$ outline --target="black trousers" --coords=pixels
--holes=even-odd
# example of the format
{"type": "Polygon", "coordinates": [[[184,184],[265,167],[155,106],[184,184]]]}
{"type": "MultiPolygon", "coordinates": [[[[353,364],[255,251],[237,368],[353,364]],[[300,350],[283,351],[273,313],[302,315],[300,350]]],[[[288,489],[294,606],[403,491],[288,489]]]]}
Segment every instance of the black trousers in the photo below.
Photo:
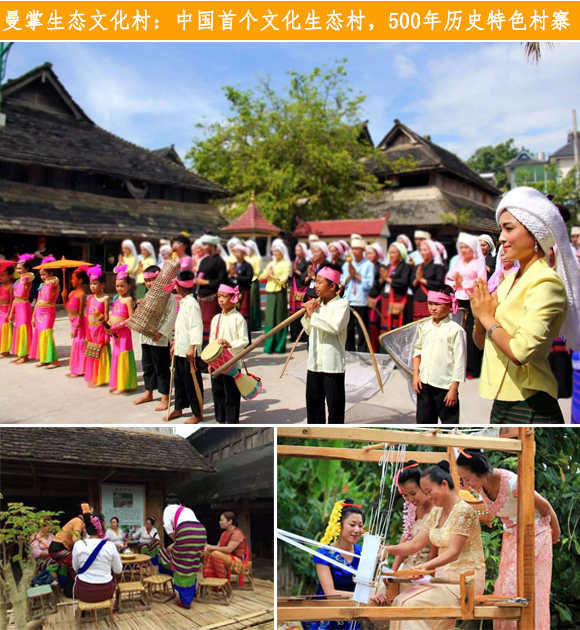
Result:
{"type": "Polygon", "coordinates": [[[158,390],[161,395],[169,395],[171,363],[170,352],[169,346],[158,346],[146,344],[141,344],[142,350],[142,365],[145,388],[148,391],[158,390]]]}
{"type": "MultiPolygon", "coordinates": [[[[361,327],[355,315],[351,312],[347,329],[346,350],[348,351],[369,352],[365,338],[361,327]],[[355,339],[358,334],[358,341],[355,339]]],[[[369,322],[368,307],[364,306],[351,306],[351,308],[360,315],[367,329],[368,329],[369,322]]]]}
{"type": "Polygon", "coordinates": [[[417,395],[416,423],[421,425],[426,424],[438,424],[438,418],[444,424],[459,424],[460,409],[459,398],[456,405],[450,406],[446,406],[444,400],[449,390],[434,387],[430,385],[423,383],[421,393],[417,395]]]}
{"type": "Polygon", "coordinates": [[[218,423],[235,424],[239,424],[241,394],[237,386],[233,377],[226,375],[222,375],[212,379],[211,384],[214,403],[215,418],[218,423]]]}
{"type": "MultiPolygon", "coordinates": [[[[190,366],[190,362],[184,357],[175,356],[174,367],[175,399],[175,409],[180,411],[190,406],[194,416],[199,416],[201,412],[196,393],[190,366]]],[[[203,399],[203,381],[201,372],[198,369],[195,373],[201,392],[203,399]]],[[[196,366],[198,368],[197,357],[195,358],[196,366]]]]}
{"type": "Polygon", "coordinates": [[[328,423],[333,424],[344,424],[345,414],[345,373],[328,373],[307,371],[306,392],[307,420],[308,424],[326,424],[326,415],[325,400],[328,407],[328,423]]]}

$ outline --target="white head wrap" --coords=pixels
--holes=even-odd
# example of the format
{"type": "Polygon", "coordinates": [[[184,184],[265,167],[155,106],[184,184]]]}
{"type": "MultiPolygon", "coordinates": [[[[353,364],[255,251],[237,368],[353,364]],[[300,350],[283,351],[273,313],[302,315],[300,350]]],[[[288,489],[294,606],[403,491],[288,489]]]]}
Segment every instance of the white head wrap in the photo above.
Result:
{"type": "Polygon", "coordinates": [[[240,243],[233,244],[231,248],[232,254],[236,251],[242,251],[246,256],[250,254],[250,250],[249,248],[245,246],[240,242],[240,243]]]}
{"type": "Polygon", "coordinates": [[[327,260],[329,259],[329,252],[328,245],[323,241],[319,241],[311,243],[311,249],[310,247],[312,253],[312,250],[317,248],[322,251],[324,255],[327,260]]]}
{"type": "Polygon", "coordinates": [[[221,244],[220,245],[218,241],[217,248],[217,252],[224,261],[227,262],[228,255],[227,253],[221,244]]]}
{"type": "Polygon", "coordinates": [[[578,272],[578,267],[568,244],[569,240],[566,226],[557,207],[539,191],[530,187],[517,187],[508,192],[500,202],[496,211],[496,218],[498,222],[503,211],[508,210],[515,218],[519,222],[531,232],[538,242],[546,256],[551,246],[558,245],[555,270],[562,280],[567,294],[569,306],[566,318],[560,332],[566,340],[568,347],[576,350],[580,350],[580,280],[578,272]]]}
{"type": "Polygon", "coordinates": [[[284,259],[289,261],[290,259],[287,247],[282,239],[275,239],[272,244],[271,248],[273,252],[276,249],[280,251],[281,252],[284,259]]]}
{"type": "Polygon", "coordinates": [[[362,238],[357,235],[353,235],[353,237],[351,240],[351,248],[359,248],[366,249],[367,244],[362,238]]]}
{"type": "Polygon", "coordinates": [[[132,255],[136,258],[138,256],[135,245],[133,241],[129,239],[126,239],[122,241],[121,248],[129,248],[131,251],[131,255],[132,255]]]}
{"type": "Polygon", "coordinates": [[[338,250],[339,258],[341,258],[345,255],[344,241],[334,241],[330,243],[328,247],[334,247],[338,250]]]}
{"type": "Polygon", "coordinates": [[[231,237],[227,242],[227,249],[229,254],[233,256],[233,246],[236,245],[242,244],[240,239],[237,237],[231,237]]]}
{"type": "Polygon", "coordinates": [[[171,245],[162,245],[160,248],[159,252],[160,256],[172,254],[172,249],[171,245]]]}
{"type": "Polygon", "coordinates": [[[406,262],[408,258],[408,253],[407,249],[405,245],[399,242],[396,241],[392,243],[390,247],[394,247],[399,251],[401,258],[403,262],[406,262]]]}
{"type": "Polygon", "coordinates": [[[142,242],[140,245],[140,249],[146,249],[149,253],[151,257],[155,259],[156,257],[155,251],[153,245],[149,242],[142,242]]]}
{"type": "Polygon", "coordinates": [[[492,237],[486,234],[483,234],[479,236],[479,240],[485,242],[489,245],[490,249],[490,254],[493,256],[497,255],[496,254],[496,247],[492,237]]]}
{"type": "Polygon", "coordinates": [[[413,249],[413,245],[410,238],[406,235],[402,234],[397,237],[396,241],[403,243],[407,249],[408,252],[411,252],[413,249]]]}
{"type": "Polygon", "coordinates": [[[315,242],[317,242],[319,239],[318,235],[314,234],[310,234],[308,238],[308,240],[310,243],[315,242]]]}
{"type": "Polygon", "coordinates": [[[429,232],[421,230],[416,230],[414,233],[414,239],[422,238],[423,239],[431,239],[431,235],[429,232]]]}
{"type": "Polygon", "coordinates": [[[372,250],[376,252],[379,261],[383,261],[385,259],[385,255],[382,248],[379,244],[375,242],[367,246],[367,250],[371,249],[372,250]]]}
{"type": "Polygon", "coordinates": [[[442,264],[441,257],[438,249],[435,243],[435,242],[430,239],[425,239],[424,243],[427,244],[430,250],[433,257],[433,261],[437,264],[442,264]]]}
{"type": "Polygon", "coordinates": [[[442,261],[446,261],[448,257],[447,251],[445,247],[442,243],[437,241],[433,241],[440,255],[442,261]]]}
{"type": "Polygon", "coordinates": [[[459,244],[466,244],[474,253],[474,257],[477,262],[478,273],[478,277],[484,279],[487,277],[487,273],[485,265],[485,260],[481,248],[481,244],[478,237],[462,232],[458,234],[457,245],[457,250],[461,259],[463,258],[459,252],[459,244]]]}
{"type": "Polygon", "coordinates": [[[249,239],[245,241],[245,244],[250,250],[253,254],[261,257],[257,243],[253,240],[249,239]]]}
{"type": "Polygon", "coordinates": [[[309,261],[311,258],[311,254],[307,244],[304,242],[298,242],[296,245],[300,247],[303,250],[305,259],[309,261]]]}

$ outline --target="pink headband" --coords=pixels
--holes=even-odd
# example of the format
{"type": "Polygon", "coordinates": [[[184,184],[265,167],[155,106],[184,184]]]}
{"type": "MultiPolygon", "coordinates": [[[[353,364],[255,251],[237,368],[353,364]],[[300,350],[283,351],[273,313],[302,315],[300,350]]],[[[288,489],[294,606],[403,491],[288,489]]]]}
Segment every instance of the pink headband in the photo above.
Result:
{"type": "Polygon", "coordinates": [[[230,299],[231,303],[235,304],[239,302],[240,296],[240,292],[238,287],[232,287],[221,283],[218,289],[218,293],[224,293],[232,296],[230,299]]]}
{"type": "Polygon", "coordinates": [[[96,265],[88,271],[89,279],[93,281],[98,280],[99,278],[102,274],[102,269],[100,265],[96,265]]]}
{"type": "Polygon", "coordinates": [[[161,271],[157,271],[153,272],[144,272],[143,275],[145,280],[152,280],[156,279],[160,272],[161,271]]]}
{"type": "Polygon", "coordinates": [[[323,267],[318,273],[317,275],[325,278],[334,283],[339,284],[341,279],[341,274],[340,272],[329,267],[323,267]]]}
{"type": "Polygon", "coordinates": [[[430,290],[427,297],[427,301],[439,304],[452,304],[452,311],[455,315],[458,311],[458,301],[455,295],[451,296],[435,291],[430,290]]]}
{"type": "Polygon", "coordinates": [[[18,263],[26,262],[34,259],[36,257],[32,254],[21,254],[18,259],[18,263]]]}
{"type": "Polygon", "coordinates": [[[184,288],[191,288],[194,286],[195,280],[193,279],[185,281],[180,281],[177,278],[167,285],[164,286],[163,290],[169,293],[173,291],[176,287],[178,285],[184,288]]]}
{"type": "Polygon", "coordinates": [[[119,280],[124,279],[128,277],[128,265],[124,264],[122,265],[118,265],[112,270],[117,274],[116,277],[119,280]]]}
{"type": "Polygon", "coordinates": [[[42,264],[46,264],[48,263],[55,262],[56,259],[52,256],[49,256],[42,259],[42,264]]]}

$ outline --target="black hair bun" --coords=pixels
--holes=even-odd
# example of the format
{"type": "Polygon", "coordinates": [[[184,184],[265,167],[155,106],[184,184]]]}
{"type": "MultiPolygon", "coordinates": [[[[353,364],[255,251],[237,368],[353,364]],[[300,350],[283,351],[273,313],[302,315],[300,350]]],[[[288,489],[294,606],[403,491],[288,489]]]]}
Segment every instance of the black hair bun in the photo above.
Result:
{"type": "Polygon", "coordinates": [[[442,460],[437,463],[437,466],[444,470],[445,472],[450,473],[450,464],[449,462],[445,460],[442,460]]]}
{"type": "Polygon", "coordinates": [[[348,505],[354,505],[354,500],[350,499],[351,498],[346,498],[343,500],[343,504],[348,505]]]}
{"type": "Polygon", "coordinates": [[[410,460],[407,462],[407,466],[411,466],[419,464],[418,463],[418,462],[414,460],[410,460]]]}

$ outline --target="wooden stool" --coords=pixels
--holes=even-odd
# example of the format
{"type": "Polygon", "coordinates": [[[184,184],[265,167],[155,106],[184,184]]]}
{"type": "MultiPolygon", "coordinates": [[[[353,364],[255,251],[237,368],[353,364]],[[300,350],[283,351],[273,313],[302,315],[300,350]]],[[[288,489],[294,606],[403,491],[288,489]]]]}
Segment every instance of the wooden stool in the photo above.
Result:
{"type": "Polygon", "coordinates": [[[82,618],[83,612],[87,612],[94,611],[94,623],[98,624],[98,610],[105,610],[106,614],[105,619],[109,627],[116,628],[113,616],[113,600],[109,599],[102,602],[90,603],[77,600],[77,607],[75,613],[75,624],[78,629],[82,628],[82,618]]]}
{"type": "Polygon", "coordinates": [[[197,582],[196,596],[199,601],[203,601],[209,594],[209,600],[211,604],[215,595],[217,596],[218,602],[220,597],[222,598],[224,604],[229,605],[230,601],[233,596],[230,585],[227,579],[223,578],[206,578],[200,577],[197,582]]]}
{"type": "Polygon", "coordinates": [[[34,620],[43,618],[47,615],[56,614],[57,610],[57,601],[51,585],[41,585],[27,589],[27,614],[28,620],[34,620]]]}
{"type": "Polygon", "coordinates": [[[116,608],[118,613],[126,612],[122,610],[122,603],[129,604],[130,610],[137,611],[150,610],[150,606],[145,588],[141,582],[130,582],[128,583],[121,583],[117,585],[116,602],[116,608]],[[123,595],[129,596],[123,601],[123,595]]]}
{"type": "Polygon", "coordinates": [[[150,601],[155,601],[161,603],[167,603],[175,597],[175,592],[171,576],[160,574],[148,577],[143,580],[147,595],[150,601]]]}
{"type": "Polygon", "coordinates": [[[234,578],[237,578],[237,588],[241,590],[253,590],[253,584],[252,563],[248,562],[242,565],[241,570],[237,571],[232,568],[230,575],[233,588],[234,582],[234,578]],[[245,584],[245,583],[247,583],[247,588],[245,584]]]}

